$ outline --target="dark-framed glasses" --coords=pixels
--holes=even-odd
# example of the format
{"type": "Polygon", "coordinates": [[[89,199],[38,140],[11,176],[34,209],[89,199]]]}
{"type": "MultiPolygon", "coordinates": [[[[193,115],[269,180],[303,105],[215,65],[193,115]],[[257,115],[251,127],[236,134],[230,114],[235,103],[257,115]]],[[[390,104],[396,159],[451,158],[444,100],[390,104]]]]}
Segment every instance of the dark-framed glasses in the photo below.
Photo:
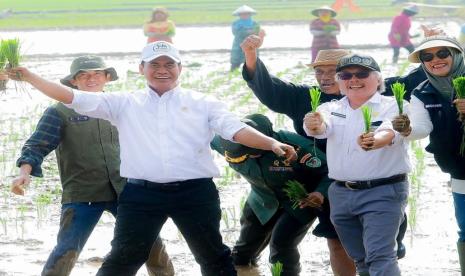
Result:
{"type": "Polygon", "coordinates": [[[350,80],[354,76],[358,79],[365,79],[369,77],[371,71],[364,70],[353,73],[349,72],[344,72],[344,71],[337,73],[339,79],[344,80],[350,80]]]}
{"type": "Polygon", "coordinates": [[[451,55],[451,52],[447,49],[443,49],[439,50],[435,53],[428,53],[420,52],[419,57],[419,59],[423,62],[429,62],[433,60],[435,56],[440,59],[444,59],[451,55]]]}

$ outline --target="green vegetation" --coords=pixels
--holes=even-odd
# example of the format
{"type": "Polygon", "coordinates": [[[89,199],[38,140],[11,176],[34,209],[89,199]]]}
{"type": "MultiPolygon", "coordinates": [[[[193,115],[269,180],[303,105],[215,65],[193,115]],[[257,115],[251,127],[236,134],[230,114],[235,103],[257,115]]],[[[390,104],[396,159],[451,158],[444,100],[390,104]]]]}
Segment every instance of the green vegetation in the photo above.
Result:
{"type": "Polygon", "coordinates": [[[403,104],[404,96],[406,92],[405,87],[405,85],[406,84],[397,82],[391,85],[391,86],[398,108],[399,112],[399,116],[403,114],[403,104]]]}
{"type": "MultiPolygon", "coordinates": [[[[456,94],[456,98],[459,99],[464,99],[465,97],[465,77],[458,77],[453,80],[453,84],[456,94]]],[[[463,114],[459,114],[459,119],[462,123],[463,132],[460,146],[459,151],[460,155],[463,156],[465,155],[465,115],[463,114]]]]}
{"type": "Polygon", "coordinates": [[[372,108],[371,108],[368,106],[362,106],[361,109],[364,121],[364,127],[365,133],[368,133],[370,130],[371,124],[372,112],[372,108]]]}
{"type": "MultiPolygon", "coordinates": [[[[11,15],[0,20],[0,29],[20,29],[102,27],[134,27],[139,26],[150,17],[151,11],[154,6],[165,6],[169,11],[172,19],[177,25],[208,24],[229,24],[235,19],[230,13],[245,2],[238,0],[165,0],[157,1],[141,0],[134,2],[123,0],[82,0],[78,1],[66,0],[18,0],[14,1],[0,1],[0,11],[11,9],[11,15]]],[[[303,0],[251,0],[246,3],[258,11],[255,18],[261,22],[272,21],[276,22],[291,21],[309,21],[314,17],[310,14],[310,10],[323,5],[326,5],[332,1],[322,0],[307,1],[303,0]]],[[[391,1],[379,0],[355,0],[356,4],[361,8],[361,12],[355,13],[346,8],[340,11],[337,18],[342,20],[353,19],[391,18],[402,10],[400,5],[391,5],[391,1]]],[[[443,17],[447,12],[447,16],[461,18],[465,17],[465,9],[443,9],[422,7],[418,17],[443,17]]],[[[461,0],[437,0],[436,4],[451,5],[464,5],[461,0]]]]}
{"type": "Polygon", "coordinates": [[[293,204],[292,207],[294,209],[298,208],[300,201],[306,198],[308,193],[305,188],[300,182],[294,180],[290,180],[286,182],[286,185],[284,189],[283,187],[283,190],[289,198],[293,204]]]}
{"type": "Polygon", "coordinates": [[[272,276],[281,276],[283,268],[283,264],[279,261],[275,263],[270,266],[270,268],[272,276]]]}
{"type": "Polygon", "coordinates": [[[309,91],[310,96],[311,100],[311,108],[312,112],[316,112],[317,108],[320,104],[321,90],[320,92],[319,88],[311,88],[309,91]]]}

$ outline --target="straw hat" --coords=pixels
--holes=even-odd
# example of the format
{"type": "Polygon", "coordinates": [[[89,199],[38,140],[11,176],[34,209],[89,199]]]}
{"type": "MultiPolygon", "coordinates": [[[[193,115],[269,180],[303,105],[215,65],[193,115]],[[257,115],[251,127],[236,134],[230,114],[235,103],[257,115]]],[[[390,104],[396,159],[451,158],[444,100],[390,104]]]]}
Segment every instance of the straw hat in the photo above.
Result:
{"type": "Polygon", "coordinates": [[[311,14],[318,17],[319,16],[319,12],[322,11],[327,11],[331,12],[331,16],[334,17],[337,15],[337,12],[333,9],[330,7],[326,5],[315,9],[311,11],[311,14]]]}
{"type": "Polygon", "coordinates": [[[427,49],[437,47],[448,47],[456,49],[460,52],[463,53],[464,51],[460,44],[455,38],[442,35],[435,35],[437,36],[432,36],[425,38],[415,50],[409,55],[408,60],[413,63],[421,63],[421,60],[419,59],[419,55],[421,51],[427,49]]]}
{"type": "Polygon", "coordinates": [[[340,49],[329,49],[325,50],[322,50],[318,51],[316,58],[314,62],[310,64],[307,64],[307,66],[314,68],[318,66],[325,65],[337,65],[337,64],[341,58],[345,56],[350,54],[350,50],[340,49]]]}
{"type": "Polygon", "coordinates": [[[153,14],[158,13],[164,14],[164,15],[168,17],[169,15],[168,10],[166,8],[162,7],[157,7],[153,9],[152,12],[153,14]]]}
{"type": "Polygon", "coordinates": [[[236,9],[232,14],[232,15],[237,16],[240,14],[246,13],[251,14],[253,15],[257,13],[254,9],[246,5],[243,5],[236,9]]]}

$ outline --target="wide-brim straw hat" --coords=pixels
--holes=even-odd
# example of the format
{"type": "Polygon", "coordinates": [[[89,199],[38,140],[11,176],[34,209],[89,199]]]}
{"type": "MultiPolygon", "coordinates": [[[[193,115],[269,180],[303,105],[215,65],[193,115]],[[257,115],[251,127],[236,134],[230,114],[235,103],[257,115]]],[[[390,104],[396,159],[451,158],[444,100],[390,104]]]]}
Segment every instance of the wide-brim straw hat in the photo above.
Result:
{"type": "Polygon", "coordinates": [[[413,63],[421,63],[421,61],[419,57],[420,52],[423,50],[436,47],[448,47],[456,49],[460,52],[463,53],[464,51],[460,44],[455,38],[447,36],[441,35],[435,35],[437,36],[433,36],[425,38],[415,50],[408,56],[408,60],[413,63]]]}
{"type": "Polygon", "coordinates": [[[342,49],[329,49],[325,50],[322,50],[318,51],[317,55],[313,63],[306,65],[312,68],[314,68],[318,66],[327,65],[337,65],[337,64],[341,58],[352,53],[348,50],[342,49]]]}
{"type": "Polygon", "coordinates": [[[153,9],[152,12],[153,14],[157,13],[161,13],[168,17],[169,15],[169,13],[167,9],[163,7],[157,7],[153,9]]]}
{"type": "Polygon", "coordinates": [[[328,11],[330,12],[332,17],[335,17],[337,14],[337,12],[333,9],[330,7],[326,5],[315,9],[311,11],[311,14],[317,17],[319,16],[319,12],[322,11],[328,11]]]}
{"type": "Polygon", "coordinates": [[[246,5],[243,5],[236,9],[232,14],[234,16],[238,16],[240,14],[248,13],[253,15],[258,13],[252,8],[246,5]]]}

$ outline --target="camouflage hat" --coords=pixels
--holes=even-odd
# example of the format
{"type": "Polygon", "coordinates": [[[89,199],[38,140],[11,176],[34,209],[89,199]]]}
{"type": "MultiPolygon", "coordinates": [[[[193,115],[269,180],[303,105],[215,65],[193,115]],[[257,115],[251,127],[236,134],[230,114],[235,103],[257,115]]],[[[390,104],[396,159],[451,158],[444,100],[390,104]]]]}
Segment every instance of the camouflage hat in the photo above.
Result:
{"type": "MultiPolygon", "coordinates": [[[[262,154],[263,150],[252,148],[221,138],[220,139],[221,144],[225,151],[225,156],[227,161],[231,163],[239,163],[245,161],[249,155],[255,155],[262,154]]],[[[252,114],[246,116],[241,120],[248,125],[267,136],[271,137],[274,134],[271,121],[265,115],[259,114],[252,114]]]]}
{"type": "Polygon", "coordinates": [[[90,55],[85,56],[81,56],[73,60],[70,69],[70,74],[64,78],[59,80],[62,84],[72,88],[77,88],[72,85],[70,81],[75,78],[78,73],[85,71],[93,71],[102,70],[109,74],[110,74],[110,82],[118,79],[116,70],[112,67],[107,67],[105,63],[101,57],[90,55]]]}
{"type": "Polygon", "coordinates": [[[366,68],[373,71],[377,71],[380,72],[380,68],[376,61],[370,56],[361,54],[357,54],[355,53],[342,57],[339,61],[336,68],[336,72],[340,72],[343,69],[352,66],[358,66],[366,68]]]}

